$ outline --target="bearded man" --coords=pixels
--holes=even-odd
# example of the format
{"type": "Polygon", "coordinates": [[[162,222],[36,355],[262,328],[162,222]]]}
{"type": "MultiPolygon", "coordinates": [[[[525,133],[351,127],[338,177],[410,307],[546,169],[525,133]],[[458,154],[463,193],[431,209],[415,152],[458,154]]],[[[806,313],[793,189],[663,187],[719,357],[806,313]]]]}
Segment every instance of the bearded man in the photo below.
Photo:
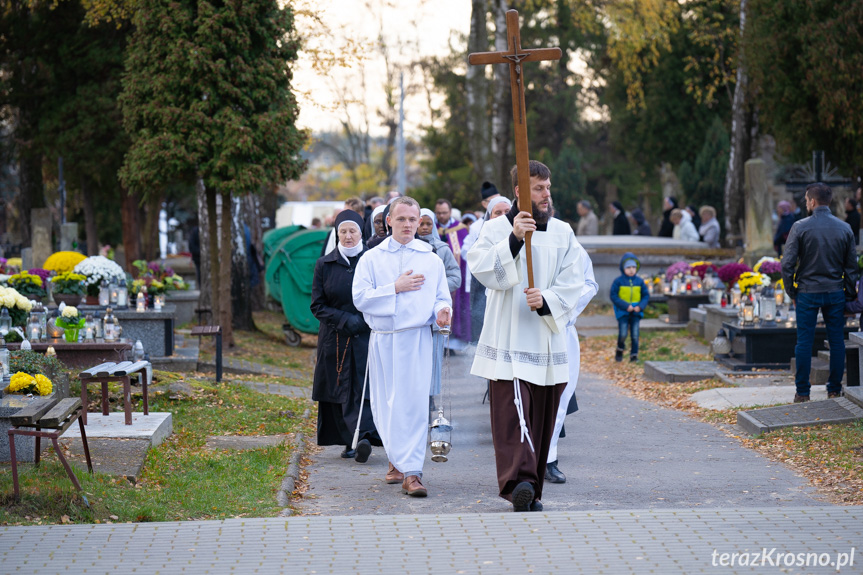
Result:
{"type": "Polygon", "coordinates": [[[508,214],[485,223],[478,240],[468,254],[468,262],[473,275],[489,290],[484,323],[471,373],[490,380],[491,423],[500,496],[512,503],[514,511],[539,511],[549,449],[561,396],[569,378],[566,328],[573,315],[585,284],[583,259],[585,255],[570,226],[552,217],[551,171],[541,162],[529,161],[530,190],[518,190],[517,166],[511,172],[515,198],[524,192],[531,195],[532,213],[520,211],[516,201],[508,214]],[[534,288],[528,286],[524,238],[531,231],[534,288]]]}

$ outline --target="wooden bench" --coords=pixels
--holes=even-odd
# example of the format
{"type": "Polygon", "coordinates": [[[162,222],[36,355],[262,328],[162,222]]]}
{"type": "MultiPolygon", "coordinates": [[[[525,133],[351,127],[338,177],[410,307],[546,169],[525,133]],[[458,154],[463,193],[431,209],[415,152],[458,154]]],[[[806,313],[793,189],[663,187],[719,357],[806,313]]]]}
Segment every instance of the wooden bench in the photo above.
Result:
{"type": "MultiPolygon", "coordinates": [[[[35,437],[35,466],[40,464],[41,438],[48,438],[52,440],[55,452],[63,465],[74,486],[81,492],[82,488],[58,444],[58,438],[78,419],[82,443],[89,473],[93,471],[83,420],[80,416],[84,410],[81,400],[77,398],[55,399],[35,402],[9,418],[13,428],[8,430],[9,442],[15,499],[19,499],[19,485],[15,441],[15,435],[35,437]]],[[[82,494],[85,503],[89,506],[86,496],[82,494]]]]}
{"type": "Polygon", "coordinates": [[[148,416],[148,388],[152,375],[152,368],[149,361],[139,361],[135,362],[127,361],[121,363],[106,362],[80,373],[79,378],[81,382],[81,402],[84,407],[84,411],[82,415],[83,423],[87,424],[87,415],[86,406],[88,405],[87,392],[88,385],[94,383],[100,383],[102,394],[101,404],[103,417],[108,415],[108,383],[116,381],[123,383],[123,400],[126,425],[132,425],[131,398],[131,380],[134,376],[142,384],[143,398],[143,414],[148,416]]]}
{"type": "Polygon", "coordinates": [[[192,328],[191,335],[200,337],[207,336],[214,336],[216,341],[216,382],[221,382],[222,378],[222,335],[221,328],[218,324],[214,326],[197,326],[192,328]]]}

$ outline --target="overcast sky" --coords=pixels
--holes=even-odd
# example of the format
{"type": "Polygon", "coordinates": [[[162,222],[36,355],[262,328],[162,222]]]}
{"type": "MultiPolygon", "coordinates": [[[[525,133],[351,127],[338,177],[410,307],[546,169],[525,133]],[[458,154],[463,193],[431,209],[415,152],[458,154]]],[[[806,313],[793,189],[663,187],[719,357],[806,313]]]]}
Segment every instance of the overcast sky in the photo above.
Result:
{"type": "MultiPolygon", "coordinates": [[[[381,27],[386,42],[394,48],[390,51],[394,62],[407,63],[427,55],[444,55],[448,53],[450,41],[456,42],[455,34],[467,34],[470,23],[470,2],[466,0],[369,0],[370,7],[362,0],[322,0],[317,4],[323,8],[323,17],[335,36],[332,45],[342,45],[341,38],[346,36],[373,44],[381,27]],[[412,44],[416,47],[398,49],[401,44],[412,44]]],[[[298,92],[300,107],[299,125],[317,131],[338,129],[343,113],[335,109],[337,101],[333,84],[347,86],[355,99],[362,98],[358,66],[351,69],[337,68],[330,71],[330,80],[313,72],[308,54],[302,54],[294,70],[294,84],[298,92]]],[[[385,78],[385,65],[379,51],[373,48],[367,51],[365,100],[370,112],[370,127],[373,134],[383,133],[375,111],[386,104],[383,86],[385,78]]],[[[421,126],[428,122],[428,105],[424,94],[406,98],[405,111],[405,126],[408,134],[415,134],[421,126]]],[[[298,26],[302,26],[302,20],[298,18],[298,26]]]]}

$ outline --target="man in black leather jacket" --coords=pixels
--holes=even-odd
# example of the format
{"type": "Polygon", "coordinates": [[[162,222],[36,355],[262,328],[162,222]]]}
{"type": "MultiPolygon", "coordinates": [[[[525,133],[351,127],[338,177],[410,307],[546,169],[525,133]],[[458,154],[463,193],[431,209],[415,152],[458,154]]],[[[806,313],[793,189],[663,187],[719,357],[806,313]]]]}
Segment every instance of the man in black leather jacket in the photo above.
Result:
{"type": "Polygon", "coordinates": [[[811,356],[818,310],[822,312],[830,347],[830,369],[827,387],[828,397],[842,396],[841,380],[843,376],[845,357],[844,332],[845,282],[852,286],[857,274],[855,241],[849,225],[832,215],[829,208],[833,196],[830,187],[822,183],[814,183],[807,187],[805,199],[807,209],[812,215],[795,223],[788,236],[782,262],[782,279],[786,291],[797,303],[797,341],[795,353],[797,371],[795,377],[796,389],[794,403],[809,401],[811,356]]]}

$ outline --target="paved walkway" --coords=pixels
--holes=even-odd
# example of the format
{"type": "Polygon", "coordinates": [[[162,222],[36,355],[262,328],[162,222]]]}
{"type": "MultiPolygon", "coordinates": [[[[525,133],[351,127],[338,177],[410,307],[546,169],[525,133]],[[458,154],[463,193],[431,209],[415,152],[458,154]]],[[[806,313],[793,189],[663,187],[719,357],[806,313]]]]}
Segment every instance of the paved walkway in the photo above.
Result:
{"type": "Polygon", "coordinates": [[[225,573],[532,573],[685,573],[860,573],[863,562],[859,548],[863,531],[863,508],[808,508],[777,509],[708,509],[433,515],[334,518],[328,517],[305,517],[149,524],[0,528],[2,571],[6,573],[225,573]],[[813,553],[809,556],[793,557],[789,568],[782,553],[813,553]],[[821,558],[825,566],[811,566],[821,558]],[[847,565],[837,571],[836,562],[847,565]],[[735,552],[735,567],[729,565],[735,552]]]}
{"type": "MultiPolygon", "coordinates": [[[[560,466],[569,478],[566,484],[545,486],[545,513],[514,514],[497,494],[487,406],[481,403],[485,383],[463,374],[451,382],[454,432],[450,461],[442,464],[427,463],[424,476],[431,495],[424,499],[410,499],[382,481],[387,462],[382,449],[376,449],[367,465],[340,459],[338,446],[322,448],[308,468],[310,488],[299,505],[302,517],[151,524],[0,527],[0,554],[4,572],[55,573],[73,568],[79,572],[214,573],[376,573],[385,572],[500,573],[553,572],[580,573],[837,573],[837,561],[843,573],[863,573],[863,559],[855,548],[863,538],[863,507],[836,507],[818,499],[803,478],[745,448],[716,427],[627,396],[600,378],[584,375],[578,390],[581,412],[568,418],[569,436],[560,443],[560,466]],[[784,553],[812,553],[785,561],[784,553]]],[[[467,374],[471,357],[467,353],[452,358],[451,373],[467,374]]]]}
{"type": "MultiPolygon", "coordinates": [[[[567,419],[568,436],[559,442],[560,469],[569,477],[565,485],[545,485],[543,502],[547,511],[576,511],[600,509],[688,509],[694,507],[752,507],[823,506],[807,483],[784,466],[764,458],[714,426],[694,420],[687,415],[626,396],[612,384],[589,374],[582,374],[577,395],[581,410],[567,419]]],[[[308,467],[310,487],[300,505],[301,512],[335,515],[507,512],[511,505],[498,497],[487,403],[480,403],[486,387],[484,381],[468,374],[472,355],[467,353],[451,358],[451,374],[464,374],[453,381],[453,447],[448,463],[425,462],[424,482],[429,489],[429,498],[415,500],[400,493],[399,485],[388,485],[382,480],[388,466],[383,448],[376,448],[367,464],[360,464],[339,458],[341,446],[325,447],[308,467]]]]}

